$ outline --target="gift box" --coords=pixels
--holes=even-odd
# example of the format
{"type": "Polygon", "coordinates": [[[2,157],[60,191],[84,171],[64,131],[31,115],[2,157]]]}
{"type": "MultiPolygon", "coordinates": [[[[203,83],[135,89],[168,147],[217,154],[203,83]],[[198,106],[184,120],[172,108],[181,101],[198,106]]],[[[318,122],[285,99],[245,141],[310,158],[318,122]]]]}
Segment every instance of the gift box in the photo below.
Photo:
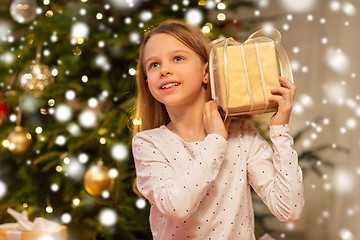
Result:
{"type": "Polygon", "coordinates": [[[4,224],[0,225],[0,240],[67,240],[67,227],[40,217],[37,218],[32,222],[28,220],[26,211],[19,213],[11,209],[8,209],[8,213],[12,215],[17,221],[17,223],[12,223],[4,224]]]}
{"type": "Polygon", "coordinates": [[[280,33],[276,30],[267,31],[263,29],[252,34],[244,43],[237,42],[232,38],[223,38],[213,41],[213,47],[210,53],[209,66],[210,79],[212,98],[218,102],[227,115],[237,115],[256,114],[277,111],[277,103],[269,102],[269,99],[272,95],[270,89],[280,87],[279,78],[280,74],[290,80],[294,83],[289,61],[285,51],[280,43],[281,39],[280,33]]]}
{"type": "Polygon", "coordinates": [[[40,231],[36,232],[30,231],[22,231],[17,229],[11,228],[0,228],[0,240],[67,240],[67,227],[65,226],[58,226],[58,228],[54,231],[48,232],[50,231],[40,231]]]}

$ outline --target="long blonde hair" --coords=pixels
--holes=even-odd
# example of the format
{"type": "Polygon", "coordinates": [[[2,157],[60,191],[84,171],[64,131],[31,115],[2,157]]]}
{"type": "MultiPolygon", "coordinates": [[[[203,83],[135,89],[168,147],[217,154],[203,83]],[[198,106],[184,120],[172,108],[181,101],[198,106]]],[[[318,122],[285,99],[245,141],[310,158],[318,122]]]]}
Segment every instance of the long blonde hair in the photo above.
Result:
{"type": "Polygon", "coordinates": [[[156,100],[151,94],[146,81],[146,71],[144,65],[144,58],[143,54],[145,45],[153,35],[163,33],[168,34],[174,37],[185,45],[199,55],[200,59],[206,64],[208,61],[209,55],[211,48],[211,44],[210,39],[201,32],[199,28],[187,24],[181,21],[173,20],[170,20],[163,22],[145,35],[144,39],[139,49],[139,58],[137,66],[137,73],[136,77],[137,83],[137,93],[136,114],[135,118],[140,120],[141,123],[139,127],[135,126],[134,129],[134,134],[139,131],[141,131],[155,128],[168,123],[170,120],[169,116],[164,105],[156,100]]]}

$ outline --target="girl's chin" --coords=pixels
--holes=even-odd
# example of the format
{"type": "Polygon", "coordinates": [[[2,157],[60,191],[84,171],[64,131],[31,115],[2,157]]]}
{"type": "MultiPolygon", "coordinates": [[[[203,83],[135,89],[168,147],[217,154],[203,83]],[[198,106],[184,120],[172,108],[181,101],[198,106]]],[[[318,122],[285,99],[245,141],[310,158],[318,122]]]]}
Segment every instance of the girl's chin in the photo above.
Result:
{"type": "MultiPolygon", "coordinates": [[[[190,106],[195,104],[197,102],[199,102],[199,99],[195,100],[191,99],[165,99],[167,100],[160,102],[164,104],[166,108],[178,109],[182,107],[186,107],[190,105],[190,106]]],[[[203,103],[204,105],[206,101],[206,100],[204,98],[203,103]]]]}

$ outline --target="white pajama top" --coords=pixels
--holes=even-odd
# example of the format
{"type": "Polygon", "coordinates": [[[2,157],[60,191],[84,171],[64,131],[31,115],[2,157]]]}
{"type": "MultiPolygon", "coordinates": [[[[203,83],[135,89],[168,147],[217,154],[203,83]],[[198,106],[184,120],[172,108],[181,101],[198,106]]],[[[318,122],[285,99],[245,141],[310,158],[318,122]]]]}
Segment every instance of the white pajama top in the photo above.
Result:
{"type": "Polygon", "coordinates": [[[303,193],[302,172],[299,166],[293,140],[289,133],[289,125],[270,126],[270,138],[273,144],[273,149],[261,136],[255,127],[248,120],[243,119],[231,122],[229,129],[229,135],[227,140],[217,134],[209,134],[203,141],[195,142],[186,142],[179,136],[172,132],[164,125],[158,128],[137,133],[133,140],[132,147],[137,177],[137,186],[139,190],[151,203],[150,217],[150,226],[154,240],[185,239],[228,240],[239,239],[250,240],[255,239],[254,230],[254,216],[251,197],[250,185],[279,220],[290,222],[297,221],[301,214],[304,202],[303,193]]]}

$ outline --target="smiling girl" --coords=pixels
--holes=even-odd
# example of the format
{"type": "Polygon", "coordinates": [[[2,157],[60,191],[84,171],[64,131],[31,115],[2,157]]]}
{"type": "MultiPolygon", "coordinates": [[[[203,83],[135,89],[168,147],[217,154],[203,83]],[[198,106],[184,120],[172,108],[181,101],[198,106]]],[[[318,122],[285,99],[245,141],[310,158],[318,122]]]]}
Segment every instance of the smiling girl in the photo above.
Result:
{"type": "Polygon", "coordinates": [[[273,143],[273,149],[261,136],[255,127],[245,119],[231,121],[229,117],[224,122],[219,112],[218,102],[209,101],[209,90],[208,59],[211,46],[210,40],[197,28],[178,21],[165,21],[146,35],[139,50],[139,60],[137,70],[138,102],[138,117],[142,120],[141,131],[134,136],[132,146],[136,169],[138,190],[151,202],[150,222],[153,239],[255,239],[254,230],[254,216],[251,197],[250,185],[262,199],[274,215],[281,221],[294,222],[298,220],[301,214],[304,202],[303,197],[302,172],[299,166],[293,140],[289,133],[289,121],[296,88],[289,80],[280,77],[281,88],[273,89],[270,101],[278,102],[278,110],[270,120],[270,138],[273,143]]]}

